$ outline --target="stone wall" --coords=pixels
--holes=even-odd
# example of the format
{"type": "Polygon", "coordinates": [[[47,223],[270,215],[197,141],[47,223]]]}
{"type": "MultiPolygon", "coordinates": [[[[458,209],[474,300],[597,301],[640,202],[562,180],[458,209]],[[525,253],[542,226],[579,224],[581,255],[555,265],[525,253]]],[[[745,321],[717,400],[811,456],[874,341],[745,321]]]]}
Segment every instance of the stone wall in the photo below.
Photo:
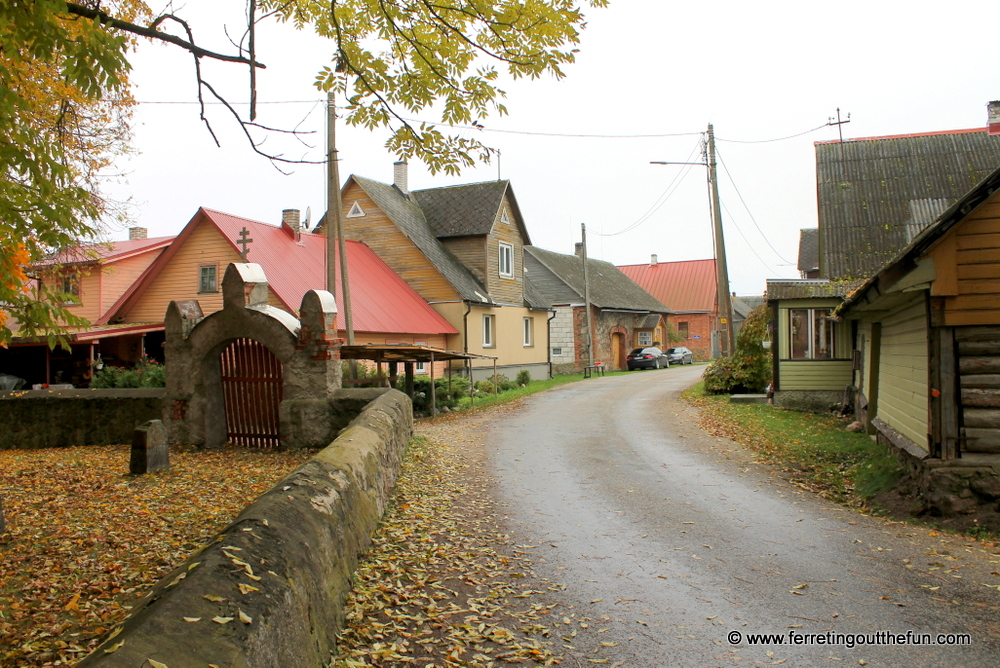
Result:
{"type": "Polygon", "coordinates": [[[774,405],[781,408],[806,412],[825,413],[830,412],[831,408],[840,404],[844,397],[844,391],[827,390],[789,390],[774,392],[774,405]]]}
{"type": "Polygon", "coordinates": [[[567,306],[555,308],[556,312],[550,323],[550,350],[552,363],[557,368],[567,364],[571,365],[575,362],[576,340],[574,329],[574,308],[567,306]],[[561,350],[559,355],[554,354],[551,349],[561,350]]]}
{"type": "Polygon", "coordinates": [[[8,392],[0,392],[0,449],[30,449],[87,445],[125,444],[131,442],[133,429],[151,419],[161,419],[165,389],[76,389],[71,390],[39,390],[8,392]]]}
{"type": "Polygon", "coordinates": [[[133,668],[153,659],[173,668],[215,665],[251,668],[302,668],[327,665],[344,615],[343,606],[359,556],[366,548],[388,500],[400,469],[403,453],[413,434],[410,399],[397,390],[374,390],[379,396],[326,448],[245,509],[214,541],[173,570],[137,605],[119,635],[107,641],[80,663],[79,667],[133,668]],[[216,617],[232,619],[223,625],[212,621],[216,617]]]}

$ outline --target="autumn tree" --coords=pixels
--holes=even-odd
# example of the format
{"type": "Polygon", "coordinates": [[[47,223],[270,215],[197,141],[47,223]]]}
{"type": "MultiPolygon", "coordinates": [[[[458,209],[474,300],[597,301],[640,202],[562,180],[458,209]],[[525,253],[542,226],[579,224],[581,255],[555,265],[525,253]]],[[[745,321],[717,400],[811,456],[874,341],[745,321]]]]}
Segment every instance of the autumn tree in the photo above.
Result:
{"type": "MultiPolygon", "coordinates": [[[[127,115],[132,103],[127,86],[129,48],[136,38],[169,42],[191,53],[200,101],[211,96],[224,103],[261,154],[260,134],[271,130],[255,121],[255,70],[264,66],[257,57],[267,47],[256,42],[256,27],[265,20],[288,22],[332,41],[333,62],[318,68],[316,87],[340,95],[347,105],[346,123],[388,131],[387,147],[402,158],[419,158],[434,172],[458,173],[461,168],[489,158],[491,150],[476,139],[450,134],[441,127],[476,123],[493,113],[506,114],[500,74],[513,78],[564,77],[564,66],[573,61],[585,20],[576,0],[247,0],[246,29],[231,55],[210,51],[196,44],[193,27],[172,13],[152,17],[141,0],[4,0],[0,5],[0,173],[0,346],[11,338],[10,317],[17,318],[21,335],[52,334],[58,320],[82,325],[57,305],[49,287],[42,285],[40,299],[29,293],[24,267],[56,249],[93,236],[110,211],[100,192],[100,171],[127,149],[127,115]],[[200,64],[207,57],[250,68],[250,111],[245,118],[202,75],[200,64]],[[414,122],[410,115],[434,116],[433,122],[414,122]]],[[[585,0],[590,7],[604,6],[608,0],[585,0]]]]}

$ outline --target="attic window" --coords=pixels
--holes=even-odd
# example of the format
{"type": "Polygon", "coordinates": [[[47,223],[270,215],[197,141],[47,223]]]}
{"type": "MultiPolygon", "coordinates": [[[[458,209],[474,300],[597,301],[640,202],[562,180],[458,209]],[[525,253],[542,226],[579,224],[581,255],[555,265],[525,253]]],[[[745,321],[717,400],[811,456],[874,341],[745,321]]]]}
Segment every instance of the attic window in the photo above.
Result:
{"type": "Polygon", "coordinates": [[[501,223],[509,225],[510,224],[510,220],[507,214],[506,210],[502,210],[501,215],[501,223]]]}
{"type": "Polygon", "coordinates": [[[499,270],[499,276],[504,277],[513,277],[513,245],[501,242],[499,245],[499,256],[498,260],[499,270]]]}
{"type": "Polygon", "coordinates": [[[357,201],[352,204],[351,208],[346,217],[351,218],[363,217],[367,214],[365,212],[357,201]]]}

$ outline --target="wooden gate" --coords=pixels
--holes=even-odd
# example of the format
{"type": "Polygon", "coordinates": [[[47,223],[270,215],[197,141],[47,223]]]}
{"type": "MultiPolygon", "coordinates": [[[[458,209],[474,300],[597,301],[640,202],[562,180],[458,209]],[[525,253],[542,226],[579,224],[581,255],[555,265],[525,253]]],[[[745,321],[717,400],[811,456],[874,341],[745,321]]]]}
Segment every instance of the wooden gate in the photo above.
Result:
{"type": "Polygon", "coordinates": [[[282,399],[282,364],[268,348],[254,340],[242,338],[234,341],[220,355],[221,377],[226,416],[226,427],[229,440],[233,444],[246,447],[269,448],[280,448],[279,431],[279,406],[282,399]]]}

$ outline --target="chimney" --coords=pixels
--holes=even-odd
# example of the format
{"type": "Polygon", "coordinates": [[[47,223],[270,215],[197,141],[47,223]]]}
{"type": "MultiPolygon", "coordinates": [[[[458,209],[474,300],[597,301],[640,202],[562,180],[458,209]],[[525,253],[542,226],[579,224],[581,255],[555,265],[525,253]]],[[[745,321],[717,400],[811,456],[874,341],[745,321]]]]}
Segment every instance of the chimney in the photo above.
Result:
{"type": "Polygon", "coordinates": [[[394,163],[393,185],[394,185],[400,190],[403,195],[407,196],[409,195],[408,184],[408,165],[405,159],[394,163]]]}
{"type": "Polygon", "coordinates": [[[147,228],[141,227],[130,227],[129,230],[129,240],[136,240],[147,239],[148,235],[148,231],[147,228]]]}
{"type": "Polygon", "coordinates": [[[658,258],[657,254],[651,254],[650,265],[651,266],[656,266],[658,262],[658,258]]]}
{"type": "Polygon", "coordinates": [[[284,209],[282,212],[282,226],[294,240],[298,241],[300,237],[300,210],[296,209],[284,209]]]}
{"type": "Polygon", "coordinates": [[[574,252],[577,257],[582,257],[583,247],[583,243],[581,242],[576,242],[575,244],[575,248],[574,252]]]}
{"type": "Polygon", "coordinates": [[[988,135],[995,135],[1000,134],[1000,101],[993,101],[988,104],[988,135]]]}

